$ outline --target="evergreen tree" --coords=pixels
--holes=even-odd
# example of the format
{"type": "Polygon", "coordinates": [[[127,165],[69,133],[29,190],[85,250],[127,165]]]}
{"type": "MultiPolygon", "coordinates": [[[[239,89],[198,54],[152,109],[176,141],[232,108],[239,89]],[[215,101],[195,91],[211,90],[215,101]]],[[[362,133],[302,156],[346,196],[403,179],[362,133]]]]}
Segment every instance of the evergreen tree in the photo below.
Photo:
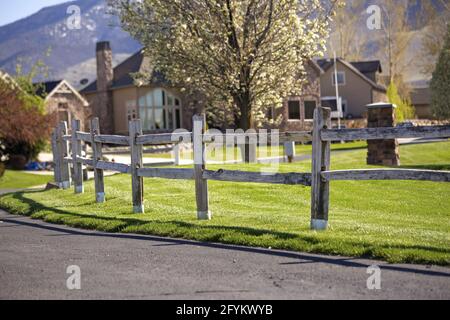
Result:
{"type": "Polygon", "coordinates": [[[434,116],[440,119],[450,119],[450,25],[449,23],[446,37],[443,48],[441,52],[432,78],[431,85],[431,95],[432,111],[434,116]]]}

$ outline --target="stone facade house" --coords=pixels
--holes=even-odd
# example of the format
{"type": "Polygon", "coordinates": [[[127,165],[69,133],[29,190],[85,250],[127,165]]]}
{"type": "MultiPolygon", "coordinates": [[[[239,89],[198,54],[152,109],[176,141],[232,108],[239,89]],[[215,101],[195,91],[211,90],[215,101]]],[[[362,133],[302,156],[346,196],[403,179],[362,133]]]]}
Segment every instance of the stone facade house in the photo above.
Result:
{"type": "Polygon", "coordinates": [[[45,105],[47,112],[57,114],[55,126],[59,121],[66,121],[70,124],[73,118],[81,121],[81,127],[84,131],[88,126],[88,122],[87,120],[90,116],[90,109],[88,101],[75,89],[65,80],[60,80],[58,81],[54,81],[38,83],[35,84],[37,91],[36,93],[45,99],[45,105]]]}
{"type": "MultiPolygon", "coordinates": [[[[81,91],[83,95],[88,101],[92,109],[92,116],[99,117],[102,133],[113,134],[128,134],[128,122],[133,119],[141,119],[144,133],[153,133],[170,132],[178,128],[192,129],[192,117],[200,108],[192,97],[187,97],[177,88],[169,85],[162,74],[153,71],[150,61],[141,50],[113,68],[112,63],[112,52],[109,42],[99,42],[96,47],[97,69],[97,79],[81,91]],[[133,77],[135,73],[152,74],[150,83],[137,83],[133,77]]],[[[283,108],[277,108],[271,116],[277,116],[281,113],[283,117],[280,130],[303,130],[304,125],[312,121],[313,109],[320,104],[320,76],[323,70],[311,59],[306,66],[308,80],[304,90],[304,94],[300,96],[287,98],[283,108]]]]}
{"type": "MultiPolygon", "coordinates": [[[[343,118],[351,119],[366,118],[367,109],[366,106],[374,103],[387,101],[386,88],[379,83],[382,70],[380,61],[372,61],[350,62],[337,58],[337,70],[339,95],[342,101],[343,118]]],[[[321,101],[322,106],[331,107],[333,111],[337,111],[334,60],[326,59],[316,61],[323,71],[320,82],[322,96],[321,101]]]]}

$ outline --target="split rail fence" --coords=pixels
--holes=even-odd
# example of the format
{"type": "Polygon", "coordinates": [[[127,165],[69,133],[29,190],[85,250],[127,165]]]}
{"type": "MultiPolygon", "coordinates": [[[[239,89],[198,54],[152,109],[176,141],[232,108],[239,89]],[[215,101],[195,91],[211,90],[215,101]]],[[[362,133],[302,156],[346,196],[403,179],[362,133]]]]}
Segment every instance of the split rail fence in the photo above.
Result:
{"type": "MultiPolygon", "coordinates": [[[[66,121],[59,123],[53,134],[52,144],[55,166],[55,180],[60,189],[68,189],[73,185],[76,194],[84,193],[83,180],[83,165],[92,167],[94,171],[96,202],[101,203],[106,202],[104,174],[105,170],[118,172],[131,175],[133,213],[144,213],[143,197],[144,193],[143,178],[155,178],[195,180],[195,189],[198,219],[203,220],[211,219],[211,212],[209,208],[208,180],[259,183],[311,186],[311,228],[317,230],[327,229],[328,221],[330,181],[335,180],[423,180],[441,182],[450,182],[450,171],[415,170],[405,169],[375,169],[330,171],[331,141],[371,140],[424,137],[429,138],[443,138],[450,137],[450,126],[438,126],[403,128],[337,129],[331,129],[331,110],[327,108],[316,108],[314,116],[313,132],[280,132],[276,139],[278,143],[312,141],[312,173],[268,173],[227,170],[210,171],[206,167],[206,144],[214,141],[214,136],[206,131],[205,115],[194,115],[193,120],[193,132],[187,132],[167,134],[143,134],[140,121],[134,120],[129,122],[129,136],[107,135],[100,134],[99,119],[91,120],[90,133],[80,132],[80,120],[73,120],[70,135],[66,121]],[[144,168],[143,163],[143,147],[149,145],[176,144],[182,142],[193,142],[194,163],[193,168],[144,168]],[[130,146],[131,165],[104,161],[102,150],[104,144],[111,145],[130,146]],[[92,160],[82,156],[82,142],[91,144],[93,152],[92,160]]],[[[242,138],[257,142],[259,137],[266,141],[271,140],[271,134],[232,134],[231,139],[242,142],[242,138]]],[[[231,136],[227,136],[228,142],[231,136]]]]}

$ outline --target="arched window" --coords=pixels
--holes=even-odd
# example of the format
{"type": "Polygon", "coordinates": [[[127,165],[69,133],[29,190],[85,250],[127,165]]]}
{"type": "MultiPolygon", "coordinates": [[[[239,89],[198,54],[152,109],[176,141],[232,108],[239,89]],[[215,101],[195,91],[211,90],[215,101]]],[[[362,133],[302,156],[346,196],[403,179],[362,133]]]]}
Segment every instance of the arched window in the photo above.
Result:
{"type": "Polygon", "coordinates": [[[172,130],[181,128],[181,100],[169,92],[161,88],[157,88],[149,91],[139,98],[139,108],[142,125],[144,131],[155,130],[172,130]]]}

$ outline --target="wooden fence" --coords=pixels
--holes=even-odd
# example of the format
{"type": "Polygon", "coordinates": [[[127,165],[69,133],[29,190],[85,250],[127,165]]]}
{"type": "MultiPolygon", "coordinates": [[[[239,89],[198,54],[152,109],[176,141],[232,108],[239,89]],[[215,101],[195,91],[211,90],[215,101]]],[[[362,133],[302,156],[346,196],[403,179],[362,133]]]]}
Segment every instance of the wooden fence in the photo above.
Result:
{"type": "MultiPolygon", "coordinates": [[[[312,173],[267,173],[224,170],[212,171],[206,169],[206,144],[213,141],[215,136],[205,131],[206,126],[205,115],[194,115],[193,120],[193,132],[185,132],[169,134],[143,134],[140,121],[134,120],[129,122],[129,136],[103,135],[100,132],[98,119],[92,119],[90,133],[80,132],[80,121],[74,119],[69,135],[67,123],[61,122],[54,131],[52,143],[55,166],[55,181],[61,189],[68,189],[72,184],[76,193],[84,193],[82,169],[83,165],[92,167],[94,171],[96,202],[101,203],[106,201],[104,183],[104,171],[108,170],[131,175],[133,207],[133,213],[144,213],[143,197],[144,193],[143,178],[155,178],[195,180],[195,188],[198,220],[212,219],[209,207],[208,188],[208,180],[261,183],[311,186],[311,228],[317,230],[327,229],[329,206],[330,180],[422,180],[450,182],[450,171],[386,169],[330,171],[330,146],[332,141],[384,139],[419,137],[440,138],[450,136],[450,126],[401,128],[349,129],[331,129],[331,110],[326,108],[317,108],[314,115],[314,132],[290,132],[280,133],[275,140],[279,143],[312,141],[312,173]],[[147,145],[176,144],[182,142],[192,142],[194,147],[194,168],[144,168],[143,163],[143,147],[147,145]],[[129,146],[131,151],[131,165],[103,161],[102,144],[129,146]],[[91,160],[82,156],[81,142],[92,144],[93,155],[91,160]]],[[[256,134],[237,134],[227,135],[228,142],[230,138],[235,142],[244,139],[253,140],[261,138],[265,141],[270,141],[272,135],[256,134]]]]}

